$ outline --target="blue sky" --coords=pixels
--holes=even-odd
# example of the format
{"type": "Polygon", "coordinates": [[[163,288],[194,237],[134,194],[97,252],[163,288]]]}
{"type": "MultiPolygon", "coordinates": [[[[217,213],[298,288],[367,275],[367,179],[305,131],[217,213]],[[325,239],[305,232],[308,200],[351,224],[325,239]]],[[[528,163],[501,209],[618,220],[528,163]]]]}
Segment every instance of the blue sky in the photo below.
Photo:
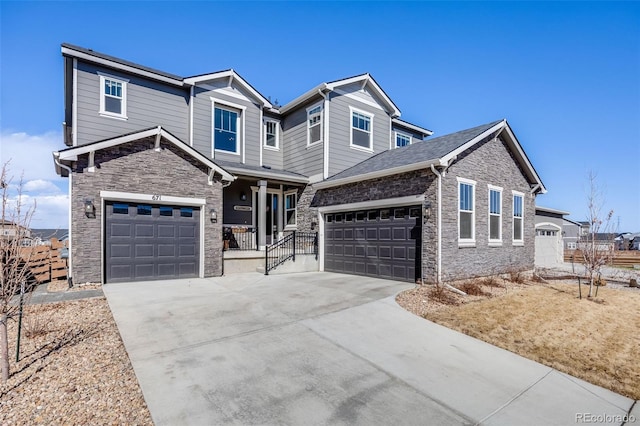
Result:
{"type": "Polygon", "coordinates": [[[63,80],[60,43],[67,42],[186,77],[232,67],[264,95],[283,104],[322,82],[370,72],[402,111],[402,118],[435,131],[434,137],[506,117],[549,191],[538,199],[536,204],[571,212],[571,219],[582,220],[586,217],[588,171],[595,172],[605,195],[605,209],[612,209],[620,231],[640,232],[640,4],[635,2],[337,2],[13,2],[1,0],[0,5],[0,110],[1,160],[12,158],[12,171],[16,176],[24,169],[28,195],[38,200],[38,209],[32,227],[67,227],[67,182],[54,174],[51,151],[62,148],[63,80]]]}

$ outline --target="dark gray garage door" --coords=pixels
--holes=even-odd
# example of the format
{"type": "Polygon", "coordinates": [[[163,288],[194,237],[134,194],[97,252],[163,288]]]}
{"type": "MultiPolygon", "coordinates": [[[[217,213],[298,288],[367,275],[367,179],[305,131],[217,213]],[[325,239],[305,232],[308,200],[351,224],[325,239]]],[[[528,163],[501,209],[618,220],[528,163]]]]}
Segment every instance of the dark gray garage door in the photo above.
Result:
{"type": "Polygon", "coordinates": [[[106,282],[118,282],[197,277],[199,272],[199,209],[194,207],[148,205],[139,203],[107,202],[106,207],[105,229],[106,243],[105,258],[106,282]]]}
{"type": "Polygon", "coordinates": [[[413,282],[420,276],[421,240],[421,206],[411,206],[329,214],[325,215],[325,271],[362,275],[413,282]]]}

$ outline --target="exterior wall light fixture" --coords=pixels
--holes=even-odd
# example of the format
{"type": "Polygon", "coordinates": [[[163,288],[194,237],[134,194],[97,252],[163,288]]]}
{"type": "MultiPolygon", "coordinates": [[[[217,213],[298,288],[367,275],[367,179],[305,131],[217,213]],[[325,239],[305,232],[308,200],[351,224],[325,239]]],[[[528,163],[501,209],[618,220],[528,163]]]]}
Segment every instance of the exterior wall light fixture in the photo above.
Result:
{"type": "Polygon", "coordinates": [[[431,202],[427,202],[424,206],[423,213],[424,220],[428,220],[431,216],[432,212],[431,202]]]}
{"type": "Polygon", "coordinates": [[[84,200],[84,212],[86,217],[89,218],[96,218],[96,212],[94,203],[92,199],[88,198],[84,200]]]}
{"type": "Polygon", "coordinates": [[[247,200],[247,196],[245,192],[243,190],[240,194],[240,199],[241,201],[245,201],[247,200]]]}
{"type": "Polygon", "coordinates": [[[215,209],[211,209],[210,212],[210,219],[212,223],[217,223],[217,213],[215,209]]]}

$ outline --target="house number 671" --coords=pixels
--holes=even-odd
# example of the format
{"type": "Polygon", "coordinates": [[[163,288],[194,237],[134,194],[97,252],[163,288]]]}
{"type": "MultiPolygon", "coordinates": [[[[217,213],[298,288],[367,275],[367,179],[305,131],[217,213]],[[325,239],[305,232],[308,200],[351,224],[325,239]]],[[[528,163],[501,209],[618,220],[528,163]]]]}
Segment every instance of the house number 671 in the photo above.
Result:
{"type": "Polygon", "coordinates": [[[152,196],[152,200],[154,201],[158,201],[161,200],[161,195],[157,194],[153,194],[152,196]]]}

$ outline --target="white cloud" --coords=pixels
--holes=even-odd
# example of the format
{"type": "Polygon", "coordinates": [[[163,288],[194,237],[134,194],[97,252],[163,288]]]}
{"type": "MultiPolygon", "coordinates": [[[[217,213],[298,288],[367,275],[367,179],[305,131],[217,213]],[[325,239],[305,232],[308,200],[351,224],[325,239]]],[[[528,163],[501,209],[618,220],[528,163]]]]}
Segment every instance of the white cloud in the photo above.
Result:
{"type": "Polygon", "coordinates": [[[0,164],[10,160],[9,167],[9,177],[13,178],[11,188],[14,189],[23,175],[23,206],[30,206],[36,203],[36,209],[31,222],[31,228],[68,228],[69,200],[67,179],[57,175],[55,171],[52,152],[65,148],[60,132],[50,132],[40,135],[29,135],[25,133],[9,133],[1,132],[0,137],[0,164]]]}
{"type": "Polygon", "coordinates": [[[23,192],[44,193],[51,193],[55,194],[60,192],[60,189],[52,182],[48,180],[38,179],[34,179],[36,180],[31,180],[26,182],[23,187],[23,192]]]}

